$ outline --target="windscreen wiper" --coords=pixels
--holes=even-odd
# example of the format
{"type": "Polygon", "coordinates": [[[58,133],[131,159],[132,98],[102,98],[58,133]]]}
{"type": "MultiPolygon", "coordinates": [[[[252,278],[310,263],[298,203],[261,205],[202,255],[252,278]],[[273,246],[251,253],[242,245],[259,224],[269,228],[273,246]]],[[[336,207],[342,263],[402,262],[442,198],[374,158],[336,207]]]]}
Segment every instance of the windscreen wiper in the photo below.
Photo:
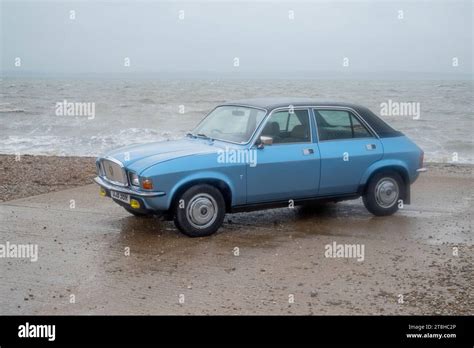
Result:
{"type": "Polygon", "coordinates": [[[195,134],[189,132],[185,134],[187,135],[186,136],[194,138],[198,138],[207,139],[212,141],[214,140],[210,137],[206,135],[201,133],[195,134]]]}
{"type": "Polygon", "coordinates": [[[195,136],[202,138],[212,140],[210,137],[204,134],[200,133],[199,133],[195,136]]]}

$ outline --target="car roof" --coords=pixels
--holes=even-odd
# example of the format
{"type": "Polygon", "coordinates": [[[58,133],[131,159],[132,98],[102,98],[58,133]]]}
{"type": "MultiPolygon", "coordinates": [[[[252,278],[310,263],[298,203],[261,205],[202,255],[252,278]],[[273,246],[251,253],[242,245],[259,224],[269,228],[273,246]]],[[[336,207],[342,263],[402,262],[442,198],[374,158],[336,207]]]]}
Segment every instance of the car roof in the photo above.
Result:
{"type": "Polygon", "coordinates": [[[284,107],[288,107],[291,105],[295,107],[302,106],[312,106],[343,107],[350,108],[356,111],[371,128],[376,132],[379,137],[394,137],[403,135],[403,133],[397,131],[366,107],[354,103],[324,101],[316,100],[311,98],[287,97],[282,98],[256,98],[236,100],[220,104],[220,106],[231,105],[246,106],[265,109],[269,112],[277,108],[284,107]]]}
{"type": "Polygon", "coordinates": [[[272,98],[254,98],[235,100],[226,102],[220,105],[236,105],[249,106],[266,109],[270,111],[276,108],[284,107],[288,107],[289,105],[298,106],[333,106],[348,107],[358,110],[361,106],[356,104],[337,101],[323,101],[310,98],[306,98],[296,97],[292,98],[288,97],[276,98],[270,97],[272,98]]]}

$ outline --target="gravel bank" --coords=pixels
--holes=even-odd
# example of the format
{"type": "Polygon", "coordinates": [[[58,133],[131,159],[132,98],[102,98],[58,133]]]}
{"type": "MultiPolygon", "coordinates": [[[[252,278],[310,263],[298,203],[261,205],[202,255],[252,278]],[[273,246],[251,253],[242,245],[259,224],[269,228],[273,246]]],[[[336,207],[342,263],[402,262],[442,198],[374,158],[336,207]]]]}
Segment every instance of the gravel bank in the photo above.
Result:
{"type": "Polygon", "coordinates": [[[57,191],[93,183],[93,179],[95,175],[95,159],[91,157],[74,157],[40,156],[22,155],[19,161],[12,155],[0,155],[0,202],[42,194],[50,192],[57,191]]]}

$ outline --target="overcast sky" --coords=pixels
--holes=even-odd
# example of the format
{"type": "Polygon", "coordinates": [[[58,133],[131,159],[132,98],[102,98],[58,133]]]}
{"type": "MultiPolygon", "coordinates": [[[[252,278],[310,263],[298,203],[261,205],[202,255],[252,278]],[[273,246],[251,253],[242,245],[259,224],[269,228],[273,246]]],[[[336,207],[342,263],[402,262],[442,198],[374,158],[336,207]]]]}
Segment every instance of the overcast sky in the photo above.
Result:
{"type": "Polygon", "coordinates": [[[277,1],[252,2],[228,1],[161,2],[155,1],[16,1],[2,0],[2,44],[1,55],[3,72],[16,71],[50,74],[59,73],[88,73],[183,72],[190,71],[213,72],[286,72],[311,71],[339,72],[343,71],[381,73],[394,72],[469,73],[472,66],[473,17],[472,1],[354,1],[336,2],[322,1],[289,3],[277,1]],[[21,58],[21,67],[15,67],[16,57],[21,58]],[[70,19],[71,11],[75,11],[75,19],[70,19]],[[131,66],[125,66],[127,56],[131,66]],[[452,67],[456,58],[459,66],[452,67]]]}

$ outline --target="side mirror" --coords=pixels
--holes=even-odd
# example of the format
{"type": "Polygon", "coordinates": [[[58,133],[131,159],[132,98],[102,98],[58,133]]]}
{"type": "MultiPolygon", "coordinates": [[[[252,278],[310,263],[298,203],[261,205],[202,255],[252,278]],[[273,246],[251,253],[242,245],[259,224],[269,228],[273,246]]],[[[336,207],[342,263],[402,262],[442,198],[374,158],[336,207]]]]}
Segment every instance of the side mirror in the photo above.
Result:
{"type": "Polygon", "coordinates": [[[259,149],[263,149],[265,145],[272,145],[273,143],[273,138],[269,136],[260,136],[259,140],[257,144],[257,148],[259,149]]]}

